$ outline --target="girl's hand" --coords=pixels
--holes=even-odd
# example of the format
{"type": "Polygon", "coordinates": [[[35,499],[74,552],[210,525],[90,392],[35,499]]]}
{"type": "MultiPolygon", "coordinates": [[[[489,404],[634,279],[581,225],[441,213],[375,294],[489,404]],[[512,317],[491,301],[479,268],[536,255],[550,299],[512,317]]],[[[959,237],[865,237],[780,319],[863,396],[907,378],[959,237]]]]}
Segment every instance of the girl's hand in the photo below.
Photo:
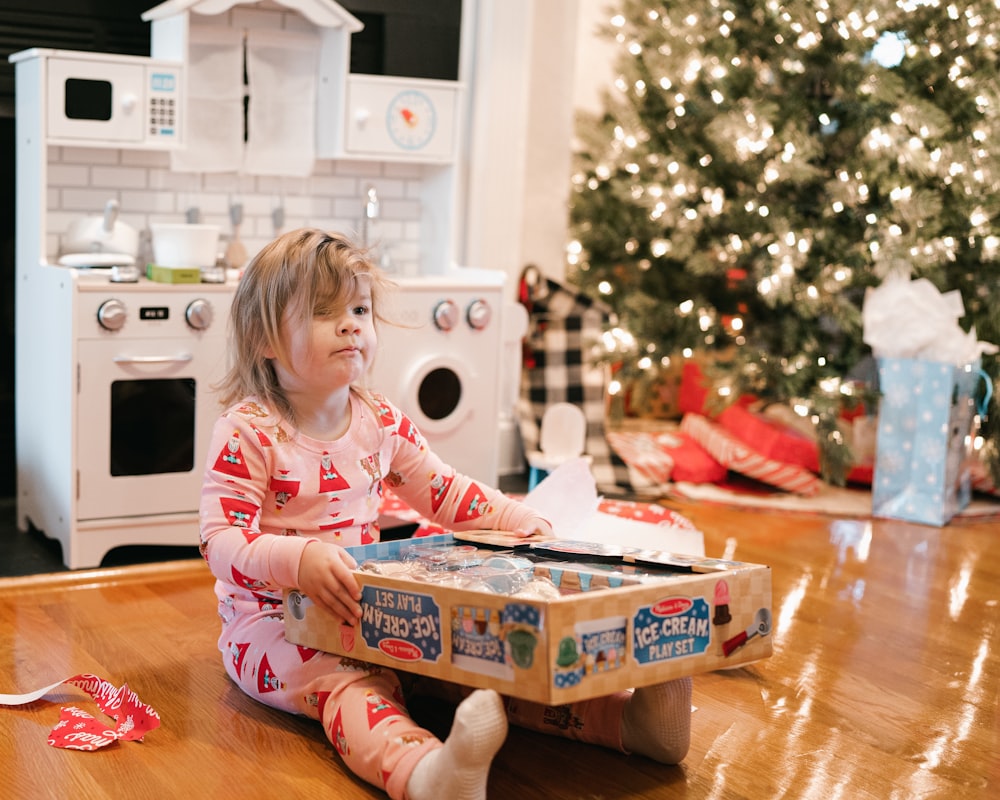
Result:
{"type": "Polygon", "coordinates": [[[341,546],[315,541],[305,547],[300,563],[298,575],[298,588],[314,602],[344,623],[353,625],[362,615],[360,603],[361,592],[352,571],[358,564],[341,546]]]}
{"type": "Polygon", "coordinates": [[[553,530],[551,524],[545,519],[537,515],[534,519],[521,520],[519,526],[515,529],[514,533],[523,538],[533,537],[546,538],[551,538],[553,535],[553,530]]]}
{"type": "Polygon", "coordinates": [[[497,530],[512,532],[519,537],[526,538],[530,537],[549,538],[554,535],[551,523],[543,517],[534,509],[521,502],[508,498],[503,498],[504,503],[496,523],[492,527],[497,530]]]}

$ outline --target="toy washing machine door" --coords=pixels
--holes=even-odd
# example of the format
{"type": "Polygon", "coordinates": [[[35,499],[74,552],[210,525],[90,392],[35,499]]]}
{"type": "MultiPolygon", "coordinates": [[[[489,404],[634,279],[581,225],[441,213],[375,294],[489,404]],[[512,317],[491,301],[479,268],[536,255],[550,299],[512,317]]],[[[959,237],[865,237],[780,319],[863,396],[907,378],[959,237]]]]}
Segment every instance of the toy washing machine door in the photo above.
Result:
{"type": "Polygon", "coordinates": [[[436,434],[449,434],[458,429],[468,418],[471,412],[469,383],[473,378],[458,360],[443,356],[423,357],[404,372],[402,387],[403,394],[399,399],[400,404],[426,437],[436,438],[436,434]]]}
{"type": "Polygon", "coordinates": [[[470,313],[485,304],[498,313],[502,299],[500,287],[418,284],[402,286],[394,312],[407,326],[382,325],[379,332],[379,351],[368,384],[407,414],[437,455],[458,471],[493,487],[498,483],[499,398],[501,375],[501,322],[499,313],[470,318],[470,313]],[[444,326],[437,324],[436,313],[445,301],[459,312],[444,326]]]}

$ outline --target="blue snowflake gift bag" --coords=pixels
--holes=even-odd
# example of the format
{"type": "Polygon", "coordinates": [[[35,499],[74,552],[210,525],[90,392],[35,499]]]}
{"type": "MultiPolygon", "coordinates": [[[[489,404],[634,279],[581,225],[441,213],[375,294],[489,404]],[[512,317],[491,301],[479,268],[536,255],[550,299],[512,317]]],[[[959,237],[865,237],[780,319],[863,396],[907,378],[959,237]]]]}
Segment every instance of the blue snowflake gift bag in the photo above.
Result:
{"type": "Polygon", "coordinates": [[[880,400],[876,456],[872,492],[873,515],[939,526],[944,525],[970,502],[970,463],[973,441],[992,392],[992,383],[977,362],[963,366],[927,360],[883,357],[879,359],[880,400]],[[976,403],[980,377],[985,380],[985,396],[976,403]]]}

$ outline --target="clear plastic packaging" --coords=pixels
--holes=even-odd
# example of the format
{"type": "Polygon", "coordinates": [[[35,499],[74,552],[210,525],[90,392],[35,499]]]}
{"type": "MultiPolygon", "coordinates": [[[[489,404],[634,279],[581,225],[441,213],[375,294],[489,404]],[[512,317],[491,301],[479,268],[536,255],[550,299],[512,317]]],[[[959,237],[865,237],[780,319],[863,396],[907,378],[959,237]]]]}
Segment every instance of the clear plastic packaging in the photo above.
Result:
{"type": "Polygon", "coordinates": [[[361,571],[430,583],[506,595],[516,595],[541,599],[550,599],[560,596],[560,591],[550,579],[534,575],[534,562],[512,552],[499,552],[480,549],[472,545],[427,545],[416,543],[402,549],[398,560],[385,560],[371,559],[358,566],[361,571]]]}

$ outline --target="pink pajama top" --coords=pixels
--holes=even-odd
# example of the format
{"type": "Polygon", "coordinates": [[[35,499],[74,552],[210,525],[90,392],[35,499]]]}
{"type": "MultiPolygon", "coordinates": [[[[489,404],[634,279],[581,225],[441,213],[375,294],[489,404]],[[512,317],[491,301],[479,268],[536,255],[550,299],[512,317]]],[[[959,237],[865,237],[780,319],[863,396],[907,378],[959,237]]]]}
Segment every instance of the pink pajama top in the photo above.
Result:
{"type": "Polygon", "coordinates": [[[216,589],[223,618],[280,609],[283,589],[296,587],[300,560],[305,546],[314,539],[349,547],[379,541],[378,520],[384,485],[426,518],[449,530],[482,529],[531,530],[540,516],[522,504],[455,471],[434,454],[408,417],[383,397],[375,395],[375,410],[351,393],[352,420],[348,432],[335,441],[319,441],[301,434],[287,420],[251,397],[226,410],[215,423],[209,448],[200,506],[201,550],[217,580],[216,589]]]}

